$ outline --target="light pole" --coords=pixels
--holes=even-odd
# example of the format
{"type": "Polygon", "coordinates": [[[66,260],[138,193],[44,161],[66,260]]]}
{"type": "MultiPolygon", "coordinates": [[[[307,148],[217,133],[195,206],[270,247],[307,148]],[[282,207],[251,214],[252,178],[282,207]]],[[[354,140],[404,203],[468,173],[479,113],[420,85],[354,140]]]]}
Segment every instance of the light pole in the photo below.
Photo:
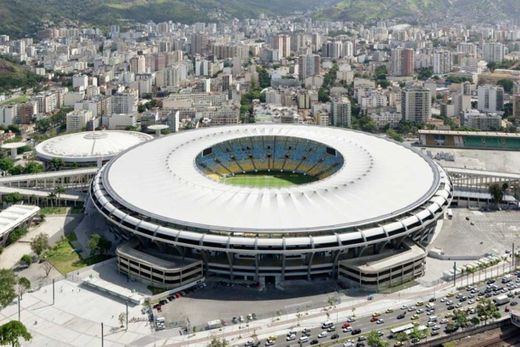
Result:
{"type": "Polygon", "coordinates": [[[128,331],[129,321],[129,314],[128,301],[125,302],[126,310],[126,331],[128,331]]]}
{"type": "Polygon", "coordinates": [[[21,297],[19,294],[17,299],[18,313],[18,321],[21,321],[21,305],[20,300],[21,302],[21,297]]]}
{"type": "Polygon", "coordinates": [[[453,267],[454,271],[453,284],[455,288],[456,286],[456,272],[457,270],[456,263],[455,261],[453,267]]]}
{"type": "Polygon", "coordinates": [[[104,347],[104,326],[102,321],[101,326],[101,347],[104,347]]]}
{"type": "Polygon", "coordinates": [[[55,303],[55,279],[52,279],[52,305],[56,304],[55,303]]]}

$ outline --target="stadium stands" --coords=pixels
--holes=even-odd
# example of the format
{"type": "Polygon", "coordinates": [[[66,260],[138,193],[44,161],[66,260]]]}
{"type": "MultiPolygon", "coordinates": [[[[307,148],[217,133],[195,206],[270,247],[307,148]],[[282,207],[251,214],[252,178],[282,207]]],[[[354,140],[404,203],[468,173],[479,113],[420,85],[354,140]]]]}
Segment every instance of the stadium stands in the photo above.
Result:
{"type": "Polygon", "coordinates": [[[342,156],[334,150],[329,149],[323,144],[300,138],[291,137],[259,136],[240,138],[218,144],[201,152],[196,159],[197,166],[205,173],[220,177],[248,172],[267,171],[281,172],[286,171],[317,177],[321,179],[333,174],[342,166],[344,160],[342,156]]]}

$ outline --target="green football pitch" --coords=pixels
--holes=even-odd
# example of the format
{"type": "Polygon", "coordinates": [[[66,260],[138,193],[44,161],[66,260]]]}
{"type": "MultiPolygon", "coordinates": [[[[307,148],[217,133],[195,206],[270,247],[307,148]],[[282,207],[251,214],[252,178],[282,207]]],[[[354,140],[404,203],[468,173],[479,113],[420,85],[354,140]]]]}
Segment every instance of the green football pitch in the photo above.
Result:
{"type": "Polygon", "coordinates": [[[317,180],[316,178],[296,173],[284,172],[259,172],[255,173],[236,174],[235,176],[222,177],[220,182],[228,184],[247,187],[266,188],[276,188],[289,187],[312,182],[317,180]]]}

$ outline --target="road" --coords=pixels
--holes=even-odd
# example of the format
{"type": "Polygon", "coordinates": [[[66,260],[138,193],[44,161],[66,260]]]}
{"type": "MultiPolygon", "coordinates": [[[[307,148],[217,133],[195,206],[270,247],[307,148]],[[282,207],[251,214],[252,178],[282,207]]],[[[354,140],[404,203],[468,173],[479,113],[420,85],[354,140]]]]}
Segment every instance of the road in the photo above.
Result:
{"type": "MultiPolygon", "coordinates": [[[[346,341],[351,340],[355,345],[358,341],[359,337],[372,331],[381,331],[384,337],[389,338],[390,333],[390,329],[411,323],[416,321],[420,325],[426,325],[430,316],[425,313],[428,301],[419,306],[414,305],[415,309],[402,309],[398,306],[392,307],[392,312],[381,312],[379,317],[383,319],[385,323],[379,324],[370,321],[372,316],[357,317],[356,321],[351,323],[354,329],[361,329],[361,334],[354,336],[349,332],[345,333],[340,328],[349,316],[343,313],[333,313],[329,315],[329,320],[335,323],[336,330],[328,333],[326,337],[318,338],[318,335],[324,330],[319,327],[300,324],[297,328],[291,329],[297,332],[295,341],[286,341],[286,335],[279,335],[271,346],[280,347],[297,347],[311,345],[313,340],[318,341],[313,345],[320,346],[342,346],[346,341]],[[301,331],[306,328],[310,330],[310,336],[309,341],[301,344],[298,341],[301,335],[301,331]],[[396,319],[401,312],[406,312],[405,318],[400,319],[396,319]],[[338,334],[339,338],[335,340],[330,339],[333,334],[338,334]],[[411,317],[416,313],[419,319],[412,321],[411,317]],[[425,312],[417,313],[416,309],[421,309],[425,312]]],[[[437,316],[439,323],[437,323],[439,336],[445,335],[444,330],[445,325],[440,324],[440,320],[444,318],[449,312],[453,312],[453,309],[448,309],[448,300],[452,301],[455,308],[462,309],[466,309],[475,308],[478,303],[476,299],[485,295],[479,295],[480,292],[485,290],[488,285],[485,281],[475,285],[476,291],[472,302],[470,299],[471,292],[465,289],[455,293],[449,297],[439,297],[433,302],[435,310],[431,315],[437,316]],[[462,301],[456,298],[457,293],[466,296],[466,299],[462,301]]],[[[515,277],[508,286],[497,281],[495,285],[503,288],[508,293],[513,290],[520,291],[520,277],[515,277]]],[[[516,293],[510,301],[520,301],[520,293],[516,293]]],[[[508,305],[499,306],[502,315],[507,314],[505,310],[508,305]]],[[[261,346],[266,346],[266,340],[259,340],[261,346]]],[[[243,344],[237,344],[234,346],[243,346],[243,344]]],[[[497,295],[498,291],[493,293],[497,295]]]]}

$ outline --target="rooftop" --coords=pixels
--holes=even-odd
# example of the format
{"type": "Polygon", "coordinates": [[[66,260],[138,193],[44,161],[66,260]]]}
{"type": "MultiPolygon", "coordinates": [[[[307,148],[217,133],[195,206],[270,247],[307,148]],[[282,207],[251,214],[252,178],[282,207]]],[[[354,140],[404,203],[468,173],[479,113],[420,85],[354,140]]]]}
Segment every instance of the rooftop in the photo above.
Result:
{"type": "Polygon", "coordinates": [[[36,150],[38,157],[47,160],[58,158],[68,162],[96,162],[99,160],[108,160],[125,150],[136,145],[154,138],[144,133],[128,131],[102,130],[104,131],[74,133],[56,137],[47,140],[37,145],[36,150]]]}
{"type": "Polygon", "coordinates": [[[439,168],[432,160],[410,148],[387,139],[364,133],[338,128],[310,126],[257,124],[253,125],[218,127],[183,132],[150,141],[122,154],[106,166],[102,174],[104,186],[110,196],[129,209],[166,222],[228,232],[292,232],[328,230],[372,223],[391,218],[416,208],[432,197],[439,185],[439,168]],[[195,166],[195,157],[207,148],[227,140],[252,136],[265,136],[296,137],[318,142],[335,149],[345,158],[343,166],[329,177],[305,185],[282,188],[260,188],[231,186],[211,180],[195,166]]]}

